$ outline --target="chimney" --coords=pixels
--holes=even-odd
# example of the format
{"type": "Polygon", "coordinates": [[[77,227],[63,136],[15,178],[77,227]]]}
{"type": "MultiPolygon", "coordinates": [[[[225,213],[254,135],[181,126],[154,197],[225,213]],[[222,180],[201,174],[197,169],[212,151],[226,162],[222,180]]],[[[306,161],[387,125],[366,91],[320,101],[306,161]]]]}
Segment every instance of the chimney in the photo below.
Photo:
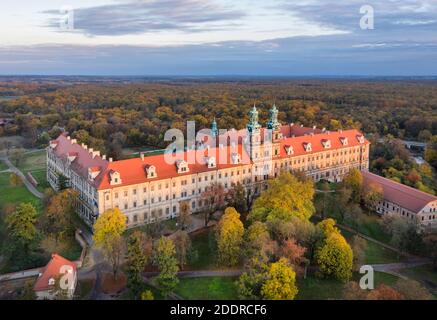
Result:
{"type": "Polygon", "coordinates": [[[70,136],[67,136],[67,140],[70,140],[71,139],[70,136]]]}
{"type": "Polygon", "coordinates": [[[140,154],[141,161],[145,162],[144,161],[144,154],[142,151],[140,154]]]}
{"type": "Polygon", "coordinates": [[[323,127],[322,132],[326,132],[326,128],[324,128],[323,127]]]}
{"type": "Polygon", "coordinates": [[[102,160],[106,160],[106,155],[102,155],[102,160]]]}
{"type": "Polygon", "coordinates": [[[93,151],[93,148],[89,148],[88,152],[89,150],[89,154],[90,152],[92,155],[93,151]]]}
{"type": "Polygon", "coordinates": [[[77,140],[75,139],[71,139],[71,144],[73,144],[77,143],[77,140]]]}
{"type": "Polygon", "coordinates": [[[113,162],[113,158],[111,156],[109,159],[109,162],[113,162]]]}
{"type": "Polygon", "coordinates": [[[293,127],[294,125],[294,123],[292,123],[291,122],[290,127],[293,127]]]}
{"type": "Polygon", "coordinates": [[[313,126],[313,130],[317,129],[316,128],[316,126],[313,126]]]}

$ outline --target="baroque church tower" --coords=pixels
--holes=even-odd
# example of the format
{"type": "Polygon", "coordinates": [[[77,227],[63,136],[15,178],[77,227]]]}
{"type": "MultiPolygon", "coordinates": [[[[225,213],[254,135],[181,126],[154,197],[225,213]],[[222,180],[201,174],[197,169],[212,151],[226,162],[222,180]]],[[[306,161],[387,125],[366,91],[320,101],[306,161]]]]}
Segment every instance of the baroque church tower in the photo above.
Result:
{"type": "Polygon", "coordinates": [[[261,147],[261,126],[258,120],[258,113],[255,104],[249,113],[249,118],[250,118],[249,122],[247,126],[248,136],[249,141],[250,157],[252,161],[256,161],[260,158],[261,154],[260,145],[261,147]]]}

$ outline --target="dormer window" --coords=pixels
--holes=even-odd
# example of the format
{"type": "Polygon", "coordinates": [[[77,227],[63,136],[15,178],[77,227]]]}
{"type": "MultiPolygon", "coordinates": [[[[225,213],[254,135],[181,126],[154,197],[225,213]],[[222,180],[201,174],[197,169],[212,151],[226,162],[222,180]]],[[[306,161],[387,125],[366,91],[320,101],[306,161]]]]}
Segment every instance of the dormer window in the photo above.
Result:
{"type": "Polygon", "coordinates": [[[287,155],[289,155],[289,156],[294,154],[294,151],[292,146],[288,145],[286,145],[285,148],[287,155]]]}
{"type": "Polygon", "coordinates": [[[187,162],[183,160],[178,160],[176,161],[177,171],[179,173],[184,173],[189,172],[189,170],[187,162]]]}
{"type": "Polygon", "coordinates": [[[240,154],[238,153],[233,153],[232,152],[231,157],[232,164],[240,164],[241,160],[240,154]]]}
{"type": "Polygon", "coordinates": [[[50,148],[53,149],[57,147],[58,143],[58,141],[53,140],[51,141],[50,142],[50,148]]]}
{"type": "Polygon", "coordinates": [[[322,142],[323,147],[326,149],[332,148],[331,147],[331,141],[328,139],[323,139],[322,142]]]}
{"type": "Polygon", "coordinates": [[[348,144],[348,138],[346,137],[340,137],[340,141],[343,146],[347,146],[348,144]]]}
{"type": "Polygon", "coordinates": [[[304,143],[303,144],[304,149],[306,152],[310,152],[312,151],[312,147],[311,143],[306,142],[304,143]]]}
{"type": "Polygon", "coordinates": [[[119,172],[115,171],[111,171],[110,174],[110,185],[117,185],[122,183],[121,177],[119,172]]]}
{"type": "Polygon", "coordinates": [[[357,139],[360,144],[364,144],[365,140],[363,135],[357,135],[357,139]]]}
{"type": "Polygon", "coordinates": [[[93,180],[99,175],[101,170],[100,167],[92,167],[88,168],[88,176],[89,180],[93,180]]]}
{"type": "Polygon", "coordinates": [[[148,179],[157,177],[156,171],[156,167],[152,165],[148,166],[145,167],[146,175],[146,176],[148,179]]]}
{"type": "Polygon", "coordinates": [[[50,278],[48,281],[49,286],[54,286],[55,284],[55,279],[54,278],[50,278]]]}
{"type": "Polygon", "coordinates": [[[206,163],[208,168],[215,168],[216,166],[216,158],[214,157],[206,157],[206,163]]]}
{"type": "Polygon", "coordinates": [[[68,161],[71,163],[77,158],[78,154],[77,152],[69,152],[68,155],[68,161]]]}

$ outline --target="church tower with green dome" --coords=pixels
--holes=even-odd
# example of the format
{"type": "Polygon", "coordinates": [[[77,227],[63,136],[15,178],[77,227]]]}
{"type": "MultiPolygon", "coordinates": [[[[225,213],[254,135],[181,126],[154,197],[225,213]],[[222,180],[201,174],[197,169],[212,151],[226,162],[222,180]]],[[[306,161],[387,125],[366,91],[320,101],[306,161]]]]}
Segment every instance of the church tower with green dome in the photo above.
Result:
{"type": "Polygon", "coordinates": [[[248,135],[250,148],[250,156],[253,161],[259,159],[261,155],[260,151],[261,139],[261,126],[259,123],[259,117],[257,109],[255,103],[249,114],[249,122],[247,126],[248,135]]]}

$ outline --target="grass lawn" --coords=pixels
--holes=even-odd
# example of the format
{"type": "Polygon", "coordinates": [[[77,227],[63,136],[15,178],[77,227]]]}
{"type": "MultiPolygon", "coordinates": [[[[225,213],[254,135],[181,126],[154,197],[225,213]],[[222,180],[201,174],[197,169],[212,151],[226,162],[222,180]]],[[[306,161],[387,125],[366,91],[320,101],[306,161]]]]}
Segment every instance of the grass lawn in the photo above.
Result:
{"type": "Polygon", "coordinates": [[[191,269],[201,269],[203,270],[208,269],[212,269],[216,267],[215,262],[215,254],[213,242],[214,232],[214,228],[209,228],[196,233],[191,236],[192,243],[192,247],[197,253],[197,259],[191,262],[188,267],[191,269]]]}
{"type": "MultiPolygon", "coordinates": [[[[331,279],[320,279],[315,276],[311,275],[305,279],[299,278],[297,281],[297,286],[299,291],[296,300],[324,300],[343,299],[343,291],[345,283],[337,280],[331,279]]],[[[395,276],[379,272],[375,272],[375,287],[381,284],[385,284],[390,286],[394,285],[399,278],[395,276]]],[[[356,273],[353,277],[353,281],[359,281],[361,275],[356,273]]]]}
{"type": "Polygon", "coordinates": [[[364,213],[361,218],[361,222],[357,228],[357,232],[358,231],[379,241],[386,243],[390,243],[390,235],[385,232],[380,222],[381,218],[373,214],[368,215],[364,213]]]}
{"type": "Polygon", "coordinates": [[[7,203],[18,204],[22,202],[30,202],[35,205],[39,209],[41,209],[41,203],[39,199],[34,196],[28,191],[24,185],[18,187],[14,187],[10,186],[9,179],[10,173],[0,173],[0,208],[7,203]]]}
{"type": "Polygon", "coordinates": [[[24,172],[38,170],[45,169],[46,167],[46,150],[40,150],[33,152],[29,153],[25,153],[22,160],[20,162],[17,167],[24,172]]]}
{"type": "Polygon", "coordinates": [[[38,183],[37,189],[42,192],[47,188],[51,187],[50,186],[46,179],[46,151],[44,150],[34,152],[30,153],[26,153],[23,157],[22,161],[19,163],[18,167],[26,176],[28,172],[32,172],[31,173],[38,183]]]}
{"type": "Polygon", "coordinates": [[[8,168],[8,166],[2,161],[0,161],[0,171],[7,170],[8,168]]]}
{"type": "Polygon", "coordinates": [[[235,284],[237,278],[231,277],[206,277],[204,278],[181,278],[179,284],[175,290],[175,292],[184,298],[190,300],[229,300],[238,299],[237,290],[235,284]]]}
{"type": "Polygon", "coordinates": [[[437,271],[432,269],[432,265],[423,265],[425,266],[420,266],[413,268],[406,269],[402,270],[402,274],[404,274],[409,277],[415,280],[428,282],[430,285],[434,285],[437,291],[437,271]]]}

